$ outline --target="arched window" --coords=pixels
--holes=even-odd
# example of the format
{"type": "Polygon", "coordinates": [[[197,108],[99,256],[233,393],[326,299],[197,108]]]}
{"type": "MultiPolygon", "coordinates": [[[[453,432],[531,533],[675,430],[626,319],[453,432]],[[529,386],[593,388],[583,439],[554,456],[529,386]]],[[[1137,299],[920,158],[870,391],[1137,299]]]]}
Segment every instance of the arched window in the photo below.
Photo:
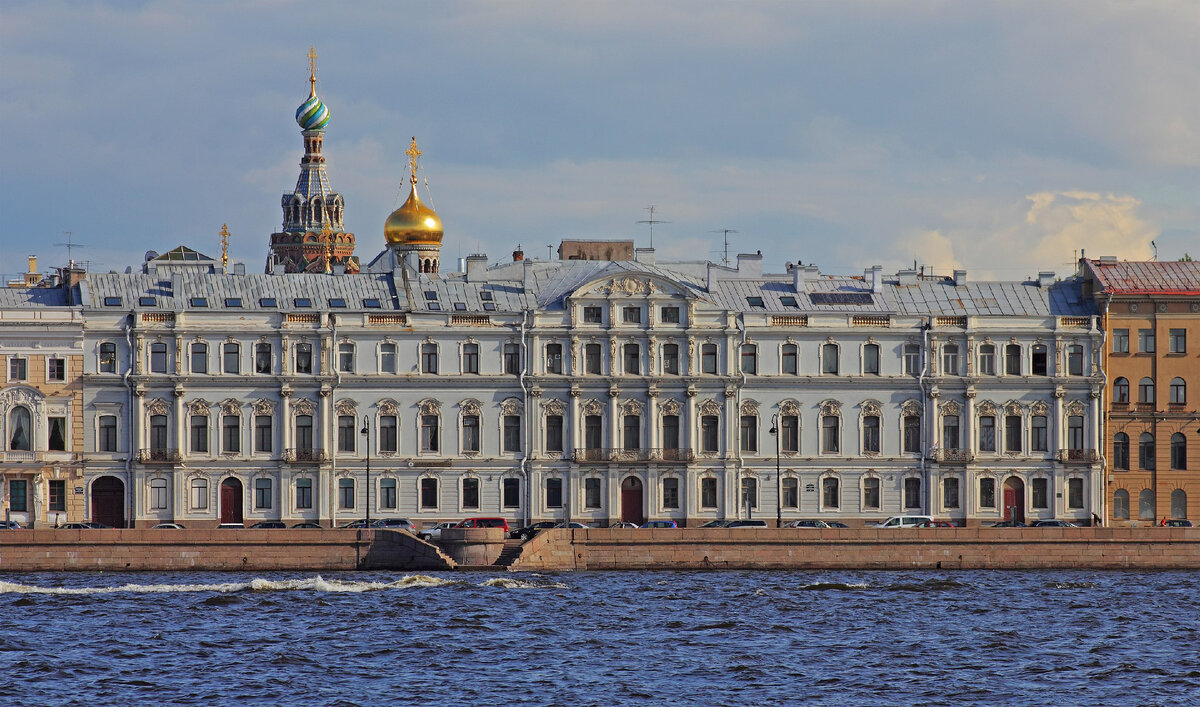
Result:
{"type": "Polygon", "coordinates": [[[1149,433],[1142,433],[1139,438],[1139,468],[1146,470],[1151,470],[1155,469],[1155,447],[1154,436],[1149,433]]]}
{"type": "Polygon", "coordinates": [[[1183,378],[1176,377],[1171,380],[1169,391],[1169,402],[1172,404],[1181,404],[1186,403],[1186,383],[1183,378]]]}
{"type": "Polygon", "coordinates": [[[1138,389],[1138,403],[1155,403],[1154,381],[1149,377],[1140,379],[1138,389]]]}
{"type": "Polygon", "coordinates": [[[1176,489],[1171,492],[1170,498],[1171,510],[1171,517],[1182,519],[1187,518],[1187,496],[1185,491],[1181,489],[1176,489]]]}
{"type": "Polygon", "coordinates": [[[1113,518],[1119,520],[1128,520],[1130,516],[1129,503],[1129,492],[1123,489],[1119,489],[1115,491],[1113,499],[1113,518]]]}
{"type": "Polygon", "coordinates": [[[16,406],[10,414],[10,432],[9,449],[15,451],[31,451],[32,422],[29,410],[22,406],[16,406]]]}
{"type": "Polygon", "coordinates": [[[1172,434],[1170,442],[1170,451],[1171,469],[1176,470],[1187,470],[1187,441],[1185,436],[1181,433],[1177,433],[1172,434]]]}
{"type": "Polygon", "coordinates": [[[1142,489],[1139,494],[1139,519],[1153,521],[1156,517],[1155,500],[1155,496],[1153,491],[1149,489],[1142,489]]]}
{"type": "Polygon", "coordinates": [[[1126,433],[1119,432],[1114,435],[1113,450],[1113,465],[1115,469],[1124,470],[1129,470],[1130,439],[1126,433]]]}
{"type": "Polygon", "coordinates": [[[1113,402],[1118,403],[1129,403],[1129,381],[1123,377],[1119,377],[1114,381],[1113,388],[1113,402]]]}

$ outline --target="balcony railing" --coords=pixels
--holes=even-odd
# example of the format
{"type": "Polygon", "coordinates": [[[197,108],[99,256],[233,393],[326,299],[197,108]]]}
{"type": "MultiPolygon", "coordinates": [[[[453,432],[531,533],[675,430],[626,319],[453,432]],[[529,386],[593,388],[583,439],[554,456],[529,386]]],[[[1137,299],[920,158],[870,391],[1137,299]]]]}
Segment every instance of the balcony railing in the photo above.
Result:
{"type": "Polygon", "coordinates": [[[571,459],[576,462],[648,462],[653,461],[686,462],[694,460],[694,450],[685,448],[575,448],[571,459]]]}
{"type": "Polygon", "coordinates": [[[969,463],[974,460],[973,454],[969,450],[961,449],[940,449],[935,451],[934,456],[935,460],[941,463],[962,464],[969,463]]]}
{"type": "Polygon", "coordinates": [[[290,448],[285,450],[284,455],[284,461],[288,463],[320,463],[326,461],[326,456],[324,451],[319,449],[305,448],[290,448]]]}
{"type": "Polygon", "coordinates": [[[148,464],[174,464],[182,462],[182,457],[178,449],[164,448],[152,448],[150,449],[139,449],[136,455],[136,459],[139,463],[148,464]]]}
{"type": "Polygon", "coordinates": [[[1098,451],[1094,449],[1060,449],[1058,453],[1058,461],[1062,463],[1086,464],[1099,463],[1099,458],[1098,451]]]}

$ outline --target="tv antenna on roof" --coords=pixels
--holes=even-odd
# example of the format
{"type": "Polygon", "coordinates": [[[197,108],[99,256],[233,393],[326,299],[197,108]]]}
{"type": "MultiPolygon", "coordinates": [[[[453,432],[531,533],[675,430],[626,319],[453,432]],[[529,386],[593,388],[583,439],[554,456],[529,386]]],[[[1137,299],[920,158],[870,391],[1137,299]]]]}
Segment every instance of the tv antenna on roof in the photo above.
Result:
{"type": "Polygon", "coordinates": [[[67,237],[66,242],[55,243],[55,247],[66,247],[68,251],[68,268],[74,268],[74,263],[72,255],[72,250],[75,248],[81,248],[86,246],[77,243],[73,243],[72,238],[72,231],[62,231],[67,237]]]}
{"type": "Polygon", "coordinates": [[[649,219],[636,221],[640,224],[649,224],[649,242],[650,248],[654,248],[653,241],[653,226],[657,223],[672,223],[669,221],[657,220],[653,217],[656,209],[656,205],[651,205],[643,209],[649,211],[649,219]]]}
{"type": "Polygon", "coordinates": [[[728,249],[729,243],[728,236],[732,233],[736,234],[739,231],[732,229],[720,229],[709,231],[713,233],[723,233],[723,251],[722,264],[728,266],[729,262],[728,253],[728,249]]]}

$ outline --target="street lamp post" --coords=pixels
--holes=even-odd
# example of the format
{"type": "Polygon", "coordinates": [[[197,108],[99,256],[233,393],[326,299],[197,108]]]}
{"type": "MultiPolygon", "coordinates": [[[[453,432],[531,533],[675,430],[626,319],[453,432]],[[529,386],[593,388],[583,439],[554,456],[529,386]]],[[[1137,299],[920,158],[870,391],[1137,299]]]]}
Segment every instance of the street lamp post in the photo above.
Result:
{"type": "Polygon", "coordinates": [[[363,436],[365,440],[366,464],[366,527],[370,527],[371,496],[370,456],[369,416],[364,415],[363,426],[360,432],[363,436]]]}
{"type": "Polygon", "coordinates": [[[776,466],[777,488],[777,528],[782,527],[782,484],[780,454],[781,449],[779,424],[778,414],[773,414],[769,434],[775,438],[776,444],[776,466]]]}

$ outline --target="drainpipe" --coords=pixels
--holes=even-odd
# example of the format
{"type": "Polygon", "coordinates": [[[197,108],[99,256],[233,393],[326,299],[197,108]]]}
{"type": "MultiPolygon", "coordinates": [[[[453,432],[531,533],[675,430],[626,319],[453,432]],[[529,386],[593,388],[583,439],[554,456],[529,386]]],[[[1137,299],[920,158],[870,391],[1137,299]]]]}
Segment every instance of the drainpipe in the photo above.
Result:
{"type": "Polygon", "coordinates": [[[1108,466],[1106,454],[1107,426],[1107,418],[1104,400],[1107,393],[1109,381],[1107,372],[1103,363],[1103,355],[1107,345],[1107,315],[1113,295],[1110,291],[1104,306],[1100,329],[1101,333],[1101,346],[1097,361],[1103,381],[1098,404],[1098,411],[1101,419],[1097,421],[1099,437],[1096,441],[1101,466],[1100,503],[1100,511],[1099,516],[1102,520],[1107,518],[1107,500],[1108,466]]]}
{"type": "Polygon", "coordinates": [[[522,364],[519,376],[519,382],[522,392],[522,408],[525,419],[525,435],[526,439],[523,448],[520,468],[523,475],[526,489],[527,501],[525,505],[525,520],[524,525],[528,526],[531,522],[532,505],[534,498],[534,493],[529,483],[529,449],[532,443],[532,431],[529,416],[528,393],[525,380],[527,369],[530,365],[526,338],[529,318],[533,311],[526,308],[522,313],[522,318],[520,327],[522,364]]]}
{"type": "Polygon", "coordinates": [[[928,321],[922,326],[923,345],[921,355],[919,382],[922,398],[922,404],[924,415],[921,426],[921,443],[920,466],[922,479],[926,487],[926,496],[929,501],[926,512],[932,514],[932,500],[934,496],[930,484],[929,474],[926,464],[926,454],[928,450],[927,435],[929,425],[933,424],[933,418],[930,414],[930,407],[925,387],[925,378],[929,363],[928,349],[929,345],[929,333],[930,325],[928,321]]]}
{"type": "MultiPolygon", "coordinates": [[[[129,365],[123,376],[123,380],[128,390],[127,421],[128,451],[125,463],[126,476],[128,485],[127,496],[128,522],[132,528],[134,508],[133,498],[134,488],[132,462],[134,451],[133,447],[134,437],[134,404],[135,394],[131,377],[137,358],[133,343],[133,328],[136,324],[136,313],[131,310],[126,329],[126,336],[129,353],[129,365]]],[[[86,517],[91,518],[90,505],[86,517]]],[[[173,479],[177,483],[179,479],[173,479]]]]}
{"type": "MultiPolygon", "coordinates": [[[[329,446],[331,465],[329,502],[332,527],[336,528],[337,498],[337,481],[336,477],[337,459],[336,453],[337,449],[336,430],[336,420],[328,420],[330,429],[323,431],[327,439],[332,439],[333,444],[329,446]]],[[[336,332],[336,316],[332,311],[329,315],[329,324],[331,333],[330,362],[335,374],[329,397],[332,412],[336,414],[335,403],[335,393],[341,381],[336,332]]],[[[357,428],[357,416],[355,422],[355,431],[357,428]]],[[[331,419],[335,414],[330,414],[331,419]]]]}
{"type": "MultiPolygon", "coordinates": [[[[736,455],[738,472],[737,476],[738,482],[735,492],[737,511],[736,519],[741,519],[742,501],[741,486],[742,476],[744,472],[740,444],[740,415],[742,390],[746,384],[747,376],[741,364],[740,354],[747,341],[747,334],[743,312],[738,312],[737,325],[741,332],[741,342],[738,348],[738,365],[741,381],[736,393],[736,397],[734,421],[730,422],[731,427],[736,420],[737,425],[733,428],[739,431],[735,435],[735,442],[734,447],[736,455]]],[[[751,511],[747,510],[748,516],[751,511]]]]}

